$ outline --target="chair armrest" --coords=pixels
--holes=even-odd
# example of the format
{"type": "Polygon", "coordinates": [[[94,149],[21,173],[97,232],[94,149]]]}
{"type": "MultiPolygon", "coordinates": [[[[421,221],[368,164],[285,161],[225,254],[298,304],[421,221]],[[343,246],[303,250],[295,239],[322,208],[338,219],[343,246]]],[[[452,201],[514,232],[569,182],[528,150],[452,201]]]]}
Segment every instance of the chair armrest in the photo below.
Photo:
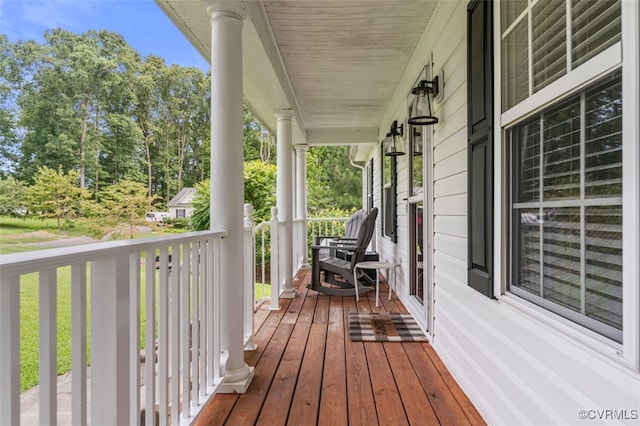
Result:
{"type": "Polygon", "coordinates": [[[354,250],[358,248],[358,246],[356,245],[348,245],[339,244],[337,245],[332,245],[328,246],[324,245],[311,245],[312,251],[318,251],[324,249],[330,249],[328,250],[335,249],[347,249],[354,250]]]}
{"type": "Polygon", "coordinates": [[[314,243],[315,245],[319,245],[321,244],[321,240],[326,239],[335,239],[344,238],[344,236],[338,235],[318,235],[314,236],[314,243]]]}
{"type": "Polygon", "coordinates": [[[343,237],[345,238],[337,238],[330,241],[329,240],[329,245],[334,246],[341,244],[347,243],[351,243],[352,245],[357,243],[357,238],[349,238],[343,237]]]}

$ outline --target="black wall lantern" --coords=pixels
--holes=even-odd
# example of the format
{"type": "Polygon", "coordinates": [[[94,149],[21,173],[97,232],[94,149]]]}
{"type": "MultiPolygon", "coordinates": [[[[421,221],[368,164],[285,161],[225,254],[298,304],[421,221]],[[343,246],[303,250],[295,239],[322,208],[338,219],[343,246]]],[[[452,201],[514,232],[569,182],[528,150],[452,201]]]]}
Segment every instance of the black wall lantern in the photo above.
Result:
{"type": "Polygon", "coordinates": [[[384,140],[384,150],[385,156],[397,156],[404,155],[402,135],[403,135],[403,123],[398,126],[397,119],[392,124],[389,132],[386,136],[384,140]]]}
{"type": "Polygon", "coordinates": [[[439,82],[439,78],[437,75],[432,81],[424,80],[419,82],[418,86],[414,87],[411,92],[415,96],[412,111],[412,116],[408,119],[408,123],[415,126],[418,125],[432,125],[438,123],[438,118],[433,115],[431,107],[431,98],[437,96],[439,92],[438,86],[439,82]]]}

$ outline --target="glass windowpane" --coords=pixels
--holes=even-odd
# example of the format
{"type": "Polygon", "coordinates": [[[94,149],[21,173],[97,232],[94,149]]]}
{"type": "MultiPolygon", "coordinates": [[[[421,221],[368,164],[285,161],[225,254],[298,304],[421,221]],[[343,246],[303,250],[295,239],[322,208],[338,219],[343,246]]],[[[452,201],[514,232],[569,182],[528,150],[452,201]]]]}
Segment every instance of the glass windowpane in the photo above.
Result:
{"type": "Polygon", "coordinates": [[[622,103],[621,83],[617,72],[612,83],[609,79],[605,84],[587,93],[586,98],[586,135],[585,148],[586,152],[585,191],[587,197],[610,197],[622,195],[622,103]]]}
{"type": "Polygon", "coordinates": [[[532,31],[533,47],[533,87],[535,92],[546,86],[566,73],[566,9],[564,1],[552,0],[540,0],[533,9],[533,27],[532,31]]]}
{"type": "Polygon", "coordinates": [[[518,126],[514,131],[518,142],[515,159],[519,172],[517,192],[514,196],[517,202],[523,202],[538,201],[540,192],[540,124],[538,119],[518,126]]]}
{"type": "Polygon", "coordinates": [[[543,133],[544,143],[543,166],[543,200],[554,200],[578,198],[580,194],[580,107],[578,99],[571,99],[569,104],[546,113],[543,133]]]}
{"type": "Polygon", "coordinates": [[[526,98],[529,94],[528,51],[528,39],[527,20],[522,20],[506,38],[502,42],[502,104],[502,110],[504,111],[510,108],[526,98]]]}
{"type": "Polygon", "coordinates": [[[528,0],[508,0],[501,3],[501,32],[505,31],[525,9],[527,6],[528,0]]]}
{"type": "Polygon", "coordinates": [[[540,221],[538,209],[521,209],[516,211],[516,238],[518,242],[518,252],[516,253],[517,263],[517,282],[513,284],[535,295],[540,295],[540,221]]]}
{"type": "Polygon", "coordinates": [[[572,0],[572,67],[575,68],[612,45],[621,40],[621,8],[620,1],[604,0],[572,0]]]}
{"type": "Polygon", "coordinates": [[[622,206],[607,206],[605,207],[587,207],[585,213],[586,221],[586,315],[618,329],[622,329],[622,206]]]}
{"type": "Polygon", "coordinates": [[[543,242],[543,297],[573,310],[580,312],[581,303],[580,288],[581,269],[580,238],[580,208],[559,208],[557,209],[544,209],[543,242]]]}

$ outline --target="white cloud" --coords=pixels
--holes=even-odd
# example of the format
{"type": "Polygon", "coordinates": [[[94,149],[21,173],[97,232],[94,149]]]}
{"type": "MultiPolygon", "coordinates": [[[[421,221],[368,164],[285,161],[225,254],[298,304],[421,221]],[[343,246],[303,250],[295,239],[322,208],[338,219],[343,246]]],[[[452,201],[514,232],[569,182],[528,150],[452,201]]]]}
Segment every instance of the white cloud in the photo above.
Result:
{"type": "Polygon", "coordinates": [[[70,30],[82,26],[82,22],[92,13],[91,2],[71,0],[2,0],[0,4],[0,31],[8,35],[12,41],[34,39],[41,41],[46,29],[63,28],[70,30]]]}

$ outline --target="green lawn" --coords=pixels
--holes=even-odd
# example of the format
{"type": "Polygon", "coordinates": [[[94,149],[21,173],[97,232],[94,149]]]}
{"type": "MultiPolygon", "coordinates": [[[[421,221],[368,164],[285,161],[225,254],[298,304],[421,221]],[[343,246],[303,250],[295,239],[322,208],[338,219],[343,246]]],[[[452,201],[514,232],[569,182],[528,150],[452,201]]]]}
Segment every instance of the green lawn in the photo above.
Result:
{"type": "MultiPolygon", "coordinates": [[[[26,242],[21,239],[20,235],[40,231],[53,234],[54,238],[83,236],[92,234],[92,228],[98,223],[87,219],[78,219],[71,221],[67,221],[63,223],[62,229],[58,230],[56,219],[46,218],[43,219],[31,217],[19,218],[14,217],[0,216],[0,243],[7,244],[26,242]]],[[[50,237],[39,237],[40,241],[53,239],[50,237]]]]}

